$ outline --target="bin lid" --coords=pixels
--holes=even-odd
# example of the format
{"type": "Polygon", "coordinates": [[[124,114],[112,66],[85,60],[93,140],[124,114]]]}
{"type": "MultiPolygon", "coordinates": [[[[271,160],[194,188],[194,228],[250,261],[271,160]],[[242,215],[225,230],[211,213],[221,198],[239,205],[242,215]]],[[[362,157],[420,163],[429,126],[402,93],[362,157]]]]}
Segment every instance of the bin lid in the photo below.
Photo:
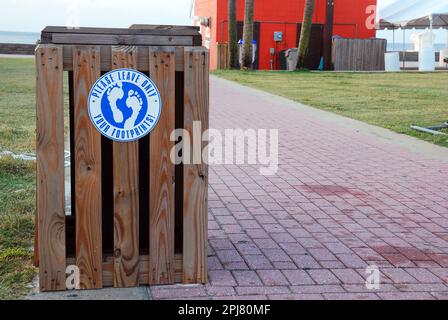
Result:
{"type": "Polygon", "coordinates": [[[162,46],[166,45],[173,46],[202,46],[202,38],[198,27],[192,26],[152,25],[133,25],[129,28],[98,28],[94,27],[70,28],[59,26],[48,26],[42,30],[40,43],[45,44],[73,44],[78,45],[82,44],[89,45],[137,45],[146,46],[144,45],[162,46]]]}

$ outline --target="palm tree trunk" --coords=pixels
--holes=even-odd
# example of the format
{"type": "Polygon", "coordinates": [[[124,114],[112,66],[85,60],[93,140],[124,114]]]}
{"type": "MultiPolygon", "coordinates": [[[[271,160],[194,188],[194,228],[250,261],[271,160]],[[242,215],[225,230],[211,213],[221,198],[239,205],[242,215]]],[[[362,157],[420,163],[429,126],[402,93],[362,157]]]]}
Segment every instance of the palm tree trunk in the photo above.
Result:
{"type": "Polygon", "coordinates": [[[297,69],[305,69],[305,59],[308,52],[309,45],[312,25],[312,21],[314,10],[315,0],[306,0],[305,5],[303,23],[302,23],[300,39],[298,51],[297,69]]]}
{"type": "Polygon", "coordinates": [[[238,60],[237,30],[236,9],[236,0],[228,0],[228,46],[229,68],[234,69],[238,68],[239,61],[238,60]]]}
{"type": "Polygon", "coordinates": [[[253,56],[252,58],[253,44],[253,24],[254,4],[254,0],[245,0],[245,15],[243,31],[243,38],[242,59],[242,63],[241,68],[246,70],[252,68],[252,64],[253,56]]]}

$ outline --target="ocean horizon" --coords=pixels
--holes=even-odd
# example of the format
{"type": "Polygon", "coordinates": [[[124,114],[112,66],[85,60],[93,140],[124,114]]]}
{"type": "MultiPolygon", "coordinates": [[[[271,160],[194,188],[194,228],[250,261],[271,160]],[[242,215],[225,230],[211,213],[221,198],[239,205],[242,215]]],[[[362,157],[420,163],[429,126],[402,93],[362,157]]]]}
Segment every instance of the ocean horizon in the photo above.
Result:
{"type": "Polygon", "coordinates": [[[28,44],[36,44],[37,42],[40,38],[40,33],[38,32],[26,32],[6,31],[0,31],[0,43],[7,43],[28,44]]]}
{"type": "MultiPolygon", "coordinates": [[[[387,46],[387,50],[390,51],[414,51],[414,44],[412,43],[406,43],[403,47],[403,43],[395,43],[395,45],[392,43],[388,42],[387,46]]],[[[435,51],[437,52],[447,48],[447,45],[442,43],[435,43],[434,46],[435,51]]]]}

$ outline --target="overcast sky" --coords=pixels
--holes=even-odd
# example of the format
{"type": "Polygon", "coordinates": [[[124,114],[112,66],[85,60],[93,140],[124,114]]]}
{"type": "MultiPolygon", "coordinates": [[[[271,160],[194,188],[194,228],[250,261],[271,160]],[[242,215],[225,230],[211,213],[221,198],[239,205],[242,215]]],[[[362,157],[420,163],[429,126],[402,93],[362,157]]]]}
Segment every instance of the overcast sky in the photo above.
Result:
{"type": "MultiPolygon", "coordinates": [[[[66,25],[114,27],[127,27],[131,24],[136,23],[159,24],[191,24],[190,12],[191,0],[76,0],[0,0],[0,30],[21,31],[40,32],[46,25],[66,25]]],[[[378,0],[379,5],[387,4],[396,0],[378,0]]]]}
{"type": "Polygon", "coordinates": [[[69,0],[0,0],[0,30],[17,31],[40,32],[46,25],[58,25],[112,27],[127,27],[135,23],[158,24],[169,24],[188,25],[193,23],[190,17],[190,10],[191,0],[69,0]]]}
{"type": "MultiPolygon", "coordinates": [[[[46,25],[79,26],[115,27],[128,27],[133,23],[154,24],[168,24],[189,25],[193,23],[190,16],[192,0],[73,0],[0,0],[0,30],[17,31],[40,32],[46,25]]],[[[446,32],[437,31],[437,42],[446,42],[446,32]]],[[[384,6],[395,1],[408,1],[406,0],[378,0],[378,6],[384,6]]],[[[378,32],[378,36],[392,40],[392,32],[378,32]]],[[[407,42],[410,42],[411,31],[407,31],[407,42]]]]}

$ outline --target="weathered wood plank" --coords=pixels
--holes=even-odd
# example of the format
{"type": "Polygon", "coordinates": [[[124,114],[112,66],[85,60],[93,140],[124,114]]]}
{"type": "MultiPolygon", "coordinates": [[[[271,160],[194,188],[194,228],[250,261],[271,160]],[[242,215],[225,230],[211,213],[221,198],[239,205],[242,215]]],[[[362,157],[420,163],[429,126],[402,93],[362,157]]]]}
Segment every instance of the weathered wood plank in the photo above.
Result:
{"type": "Polygon", "coordinates": [[[124,35],[102,34],[86,34],[64,33],[53,33],[51,36],[51,42],[55,44],[72,44],[95,45],[131,45],[135,46],[140,45],[145,45],[162,46],[166,45],[181,46],[192,46],[195,40],[193,36],[171,36],[149,35],[124,35]]]}
{"type": "Polygon", "coordinates": [[[217,50],[216,61],[217,69],[228,69],[229,67],[228,54],[228,47],[227,43],[219,43],[215,46],[217,46],[217,50]]]}
{"type": "Polygon", "coordinates": [[[161,25],[139,24],[134,24],[130,26],[128,30],[142,32],[145,34],[149,34],[148,31],[155,34],[159,34],[178,35],[198,35],[201,29],[197,26],[193,26],[171,25],[161,25]]]}
{"type": "MultiPolygon", "coordinates": [[[[192,159],[183,159],[191,164],[184,164],[184,173],[183,236],[183,283],[207,282],[207,220],[208,210],[207,206],[208,200],[208,168],[206,164],[200,161],[201,155],[192,151],[192,159]]],[[[209,52],[203,48],[185,48],[184,55],[184,64],[185,68],[184,79],[184,129],[188,131],[194,143],[192,150],[199,149],[201,154],[204,145],[201,138],[204,131],[208,129],[209,109],[209,52]],[[199,127],[194,125],[197,121],[201,122],[199,127]]]]}
{"type": "Polygon", "coordinates": [[[175,50],[175,56],[176,64],[175,71],[179,72],[183,72],[184,70],[184,48],[182,47],[176,47],[175,50]]]}
{"type": "MultiPolygon", "coordinates": [[[[137,66],[139,71],[144,72],[149,72],[149,65],[148,48],[140,46],[141,47],[137,47],[137,66]]],[[[100,46],[101,56],[101,71],[110,71],[111,66],[112,62],[111,47],[109,46],[100,46]]],[[[64,45],[64,71],[73,71],[73,46],[69,45],[64,45]]],[[[184,69],[183,47],[175,47],[176,55],[176,71],[183,71],[184,69]]]]}
{"type": "Polygon", "coordinates": [[[193,36],[199,34],[199,27],[193,26],[164,25],[153,25],[139,24],[135,24],[130,26],[130,28],[109,28],[87,27],[83,27],[75,29],[67,29],[66,27],[56,26],[49,26],[45,28],[41,32],[50,33],[60,33],[83,34],[90,34],[133,35],[168,35],[173,36],[177,35],[188,36],[188,35],[193,36]]]}
{"type": "Polygon", "coordinates": [[[90,119],[88,111],[88,96],[91,88],[100,76],[100,52],[99,47],[80,47],[73,47],[74,91],[74,131],[75,161],[75,177],[76,234],[76,263],[80,271],[80,287],[83,289],[102,288],[102,216],[101,199],[102,195],[101,188],[101,135],[94,127],[90,119]]]}
{"type": "MultiPolygon", "coordinates": [[[[127,287],[138,286],[139,282],[139,210],[138,149],[138,141],[133,142],[113,142],[113,170],[114,192],[114,287],[127,287]]],[[[135,69],[137,65],[137,55],[135,47],[112,47],[112,69],[127,68],[135,69]]]]}
{"type": "Polygon", "coordinates": [[[150,266],[149,271],[150,283],[155,284],[174,283],[174,165],[170,159],[170,151],[174,144],[170,140],[170,134],[175,128],[175,52],[174,48],[150,48],[149,53],[150,76],[158,88],[162,99],[162,111],[158,123],[150,135],[150,224],[149,228],[150,242],[150,266]]]}
{"type": "Polygon", "coordinates": [[[39,45],[36,50],[36,63],[37,81],[36,85],[37,141],[36,149],[37,153],[37,187],[38,235],[38,249],[40,256],[39,281],[41,291],[65,290],[65,270],[66,266],[65,247],[64,181],[64,115],[62,47],[50,45],[39,45]]]}
{"type": "MultiPolygon", "coordinates": [[[[114,257],[105,257],[103,260],[103,264],[102,268],[103,272],[103,287],[109,287],[114,286],[114,257]]],[[[139,260],[139,285],[147,285],[151,284],[148,279],[148,275],[150,263],[150,257],[147,255],[140,255],[139,260]]],[[[176,254],[174,258],[174,283],[182,283],[182,265],[183,263],[181,254],[176,254]]],[[[68,264],[75,264],[75,259],[70,258],[66,260],[68,264]]]]}

